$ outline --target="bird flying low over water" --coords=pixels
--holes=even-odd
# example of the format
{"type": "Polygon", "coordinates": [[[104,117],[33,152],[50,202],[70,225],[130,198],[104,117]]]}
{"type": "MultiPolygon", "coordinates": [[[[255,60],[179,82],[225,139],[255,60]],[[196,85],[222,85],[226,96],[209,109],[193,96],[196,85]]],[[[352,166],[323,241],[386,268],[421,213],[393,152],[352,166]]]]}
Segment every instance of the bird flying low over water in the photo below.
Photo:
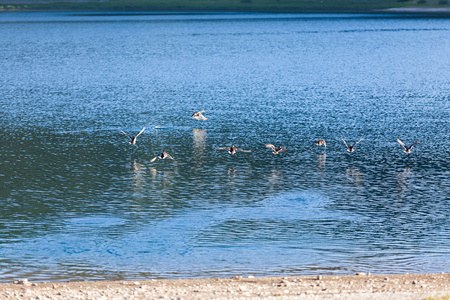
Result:
{"type": "Polygon", "coordinates": [[[136,144],[136,140],[139,135],[143,133],[142,132],[145,130],[145,126],[136,136],[131,136],[122,130],[120,130],[122,133],[130,139],[130,144],[136,144]]]}
{"type": "Polygon", "coordinates": [[[279,152],[287,152],[287,151],[284,147],[280,146],[276,147],[272,144],[266,144],[265,147],[271,149],[272,149],[274,155],[275,154],[279,154],[279,152]]]}
{"type": "Polygon", "coordinates": [[[418,141],[414,142],[411,146],[407,147],[401,140],[397,139],[397,142],[404,148],[404,152],[406,153],[410,153],[413,147],[417,145],[420,142],[418,141]]]}
{"type": "Polygon", "coordinates": [[[168,152],[163,151],[163,152],[154,157],[150,162],[154,162],[157,159],[167,159],[165,158],[172,159],[176,164],[177,162],[172,156],[167,153],[168,152]]]}
{"type": "Polygon", "coordinates": [[[323,145],[326,149],[326,141],[323,139],[317,139],[316,141],[315,139],[315,144],[316,146],[320,146],[323,145]]]}
{"type": "Polygon", "coordinates": [[[251,150],[244,150],[240,148],[238,148],[233,145],[230,147],[221,147],[217,148],[217,147],[214,149],[219,150],[227,150],[230,154],[234,154],[238,151],[247,152],[251,152],[251,150]]]}
{"type": "Polygon", "coordinates": [[[348,153],[349,152],[354,152],[354,149],[356,145],[364,139],[364,137],[362,138],[357,142],[353,145],[348,145],[344,139],[340,138],[344,143],[346,145],[348,153]]]}
{"type": "Polygon", "coordinates": [[[203,113],[206,111],[202,110],[204,111],[199,111],[194,113],[192,116],[192,118],[196,119],[197,120],[207,120],[207,118],[203,116],[202,112],[203,113]]]}

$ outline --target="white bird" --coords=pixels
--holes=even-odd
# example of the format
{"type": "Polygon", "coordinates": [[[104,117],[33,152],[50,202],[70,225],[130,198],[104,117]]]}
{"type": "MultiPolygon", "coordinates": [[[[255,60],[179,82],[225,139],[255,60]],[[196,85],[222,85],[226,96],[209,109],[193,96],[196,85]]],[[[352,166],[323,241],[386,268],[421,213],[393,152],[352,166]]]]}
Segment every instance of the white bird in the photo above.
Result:
{"type": "Polygon", "coordinates": [[[400,145],[404,148],[404,152],[406,153],[410,153],[413,147],[417,145],[420,142],[418,141],[414,142],[411,146],[407,147],[401,140],[397,139],[397,142],[401,144],[400,145]]]}
{"type": "Polygon", "coordinates": [[[197,120],[207,120],[207,118],[203,116],[203,114],[202,113],[206,111],[197,111],[199,112],[195,112],[192,116],[192,118],[193,118],[197,120]]]}
{"type": "Polygon", "coordinates": [[[279,154],[279,152],[287,152],[287,151],[284,147],[280,146],[276,147],[272,144],[266,144],[265,147],[268,148],[272,149],[274,155],[275,154],[279,154]]]}
{"type": "Polygon", "coordinates": [[[251,150],[244,150],[240,148],[238,148],[233,145],[230,147],[221,147],[217,148],[217,147],[214,149],[219,150],[226,150],[231,154],[233,155],[234,154],[238,151],[247,152],[251,152],[251,150]]]}
{"type": "Polygon", "coordinates": [[[176,164],[177,162],[172,156],[167,153],[167,152],[164,151],[162,152],[156,156],[151,160],[150,161],[150,162],[154,162],[157,159],[167,159],[165,158],[172,159],[176,164]]]}
{"type": "Polygon", "coordinates": [[[132,144],[136,144],[136,140],[139,135],[145,130],[145,126],[136,136],[131,136],[122,130],[120,130],[122,133],[130,139],[130,142],[128,143],[132,144]]]}
{"type": "Polygon", "coordinates": [[[354,149],[356,145],[364,139],[364,137],[362,138],[357,142],[353,145],[348,145],[345,140],[344,140],[341,138],[340,138],[344,143],[346,145],[348,153],[349,152],[354,152],[354,149]]]}

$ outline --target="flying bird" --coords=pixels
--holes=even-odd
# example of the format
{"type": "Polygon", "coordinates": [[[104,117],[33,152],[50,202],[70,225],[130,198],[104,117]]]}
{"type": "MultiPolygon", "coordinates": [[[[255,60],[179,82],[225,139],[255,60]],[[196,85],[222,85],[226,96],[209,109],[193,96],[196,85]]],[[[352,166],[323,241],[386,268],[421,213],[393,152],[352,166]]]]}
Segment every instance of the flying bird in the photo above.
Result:
{"type": "Polygon", "coordinates": [[[315,144],[316,146],[320,146],[323,145],[326,149],[326,141],[323,139],[317,139],[316,141],[315,139],[315,144]]]}
{"type": "Polygon", "coordinates": [[[154,157],[150,162],[154,162],[157,159],[167,159],[165,158],[172,159],[176,164],[177,162],[171,155],[164,151],[163,152],[154,157]]]}
{"type": "Polygon", "coordinates": [[[238,148],[233,145],[230,147],[221,147],[217,148],[217,147],[214,149],[219,150],[226,150],[231,154],[233,155],[234,154],[238,151],[247,152],[251,152],[251,150],[244,150],[240,148],[238,148]]]}
{"type": "Polygon", "coordinates": [[[418,141],[417,141],[408,147],[400,140],[398,138],[397,141],[404,149],[405,154],[406,153],[410,153],[413,147],[417,145],[420,142],[418,141]]]}
{"type": "Polygon", "coordinates": [[[120,130],[122,133],[130,139],[130,142],[129,143],[133,145],[134,144],[136,144],[136,140],[139,135],[143,133],[142,132],[145,130],[145,126],[136,136],[131,136],[122,130],[120,130]]]}
{"type": "Polygon", "coordinates": [[[280,146],[276,147],[272,144],[266,144],[265,147],[271,149],[272,149],[274,155],[275,154],[279,154],[279,152],[287,152],[287,151],[284,147],[280,146]]]}
{"type": "Polygon", "coordinates": [[[353,145],[348,145],[344,139],[340,138],[344,143],[346,145],[348,153],[349,152],[354,152],[354,149],[356,145],[364,139],[364,137],[362,138],[357,142],[353,145]]]}
{"type": "Polygon", "coordinates": [[[205,118],[202,113],[206,112],[204,111],[197,111],[199,112],[195,112],[192,116],[192,118],[193,118],[197,120],[207,120],[206,116],[205,118]]]}

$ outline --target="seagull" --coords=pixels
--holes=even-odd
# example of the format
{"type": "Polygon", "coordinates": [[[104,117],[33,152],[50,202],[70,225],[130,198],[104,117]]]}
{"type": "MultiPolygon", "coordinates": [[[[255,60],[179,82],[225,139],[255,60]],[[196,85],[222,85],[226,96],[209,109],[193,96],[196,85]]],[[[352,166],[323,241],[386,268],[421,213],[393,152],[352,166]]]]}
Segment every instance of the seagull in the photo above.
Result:
{"type": "Polygon", "coordinates": [[[397,142],[401,144],[400,145],[404,148],[404,152],[406,153],[410,153],[413,147],[415,146],[420,142],[418,141],[417,141],[410,146],[408,148],[401,140],[397,139],[397,142]]]}
{"type": "Polygon", "coordinates": [[[136,140],[139,135],[145,130],[145,126],[136,136],[131,136],[122,130],[119,130],[124,134],[129,138],[130,138],[130,142],[128,143],[132,144],[136,144],[136,140]]]}
{"type": "Polygon", "coordinates": [[[315,139],[315,144],[316,146],[320,146],[323,145],[326,149],[326,141],[323,139],[317,139],[316,141],[315,139]]]}
{"type": "Polygon", "coordinates": [[[272,144],[266,144],[265,147],[268,148],[272,149],[274,155],[275,154],[279,154],[279,152],[287,152],[287,151],[284,147],[280,146],[276,147],[272,144]]]}
{"type": "Polygon", "coordinates": [[[206,111],[197,111],[199,112],[195,112],[192,116],[194,119],[199,120],[207,120],[207,118],[203,116],[203,114],[202,113],[206,111]]]}
{"type": "Polygon", "coordinates": [[[163,152],[154,157],[150,162],[154,162],[157,159],[164,159],[168,158],[173,160],[176,164],[177,162],[172,156],[167,153],[168,152],[163,151],[163,152]]]}
{"type": "Polygon", "coordinates": [[[345,140],[344,140],[341,138],[340,138],[344,143],[346,145],[348,153],[349,152],[354,152],[354,147],[360,142],[364,139],[364,137],[362,138],[357,142],[353,145],[348,145],[345,140]]]}
{"type": "Polygon", "coordinates": [[[233,145],[230,147],[223,147],[217,148],[217,147],[214,149],[219,150],[227,150],[230,154],[234,154],[238,151],[247,152],[251,152],[251,150],[244,150],[240,148],[238,148],[233,145]]]}

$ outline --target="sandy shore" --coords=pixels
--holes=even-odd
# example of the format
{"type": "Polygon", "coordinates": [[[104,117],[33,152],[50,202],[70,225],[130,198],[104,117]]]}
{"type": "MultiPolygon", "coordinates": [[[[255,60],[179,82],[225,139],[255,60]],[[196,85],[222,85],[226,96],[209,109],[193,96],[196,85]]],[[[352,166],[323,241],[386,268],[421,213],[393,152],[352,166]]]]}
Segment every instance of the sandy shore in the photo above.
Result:
{"type": "Polygon", "coordinates": [[[45,283],[35,283],[22,280],[9,284],[0,284],[0,299],[124,299],[268,299],[418,299],[439,300],[450,299],[450,274],[422,274],[380,275],[361,274],[352,276],[277,277],[254,278],[250,277],[246,278],[188,279],[136,281],[63,282],[45,283]]]}

